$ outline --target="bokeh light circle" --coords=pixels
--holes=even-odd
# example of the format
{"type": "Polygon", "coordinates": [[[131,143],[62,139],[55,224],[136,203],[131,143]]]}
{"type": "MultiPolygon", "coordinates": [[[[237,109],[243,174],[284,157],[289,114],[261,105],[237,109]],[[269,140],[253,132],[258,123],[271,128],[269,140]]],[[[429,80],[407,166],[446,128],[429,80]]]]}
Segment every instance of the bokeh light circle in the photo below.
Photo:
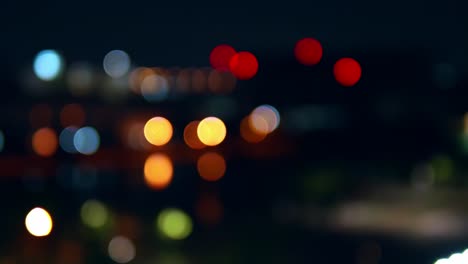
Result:
{"type": "Polygon", "coordinates": [[[40,79],[44,81],[50,81],[55,79],[59,76],[62,71],[63,65],[63,61],[60,55],[57,51],[53,50],[43,50],[37,54],[34,60],[33,67],[34,72],[36,76],[40,79]]]}
{"type": "Polygon", "coordinates": [[[197,128],[200,121],[193,121],[188,124],[187,125],[184,130],[184,140],[187,145],[188,146],[193,149],[201,149],[205,147],[206,147],[200,140],[198,137],[197,132],[197,128]]]}
{"type": "Polygon", "coordinates": [[[33,134],[32,141],[32,147],[35,153],[39,155],[39,156],[48,157],[52,156],[56,151],[58,147],[58,141],[56,132],[53,129],[45,127],[47,128],[42,128],[38,130],[33,134]]]}
{"type": "Polygon", "coordinates": [[[246,51],[242,51],[235,54],[231,59],[229,63],[229,68],[233,75],[237,78],[241,80],[246,80],[250,79],[254,77],[258,71],[258,62],[256,56],[251,53],[246,51]]]}
{"type": "Polygon", "coordinates": [[[262,134],[268,134],[276,130],[280,123],[280,116],[278,110],[274,107],[270,105],[265,104],[258,107],[254,109],[250,115],[249,121],[252,129],[254,129],[257,133],[262,134]]]}
{"type": "Polygon", "coordinates": [[[343,86],[347,87],[354,86],[360,80],[362,73],[362,69],[359,63],[355,59],[349,58],[342,58],[335,63],[333,71],[336,81],[343,86]]]}
{"type": "Polygon", "coordinates": [[[211,92],[218,94],[227,94],[233,91],[235,88],[237,80],[236,78],[231,72],[227,71],[212,70],[209,74],[207,82],[208,88],[211,92]]]}
{"type": "Polygon", "coordinates": [[[297,42],[294,51],[295,56],[298,61],[302,64],[309,66],[315,65],[319,63],[322,57],[323,53],[323,49],[321,44],[318,40],[311,38],[303,38],[297,42]]]}
{"type": "Polygon", "coordinates": [[[202,193],[196,203],[195,210],[198,220],[202,223],[206,225],[212,226],[216,225],[220,223],[223,217],[224,210],[223,205],[219,198],[215,195],[208,193],[202,193]]]}
{"type": "Polygon", "coordinates": [[[77,149],[75,147],[74,142],[74,138],[75,134],[78,129],[79,128],[71,126],[64,129],[63,129],[59,136],[59,142],[60,146],[65,152],[70,153],[77,153],[77,149]]]}
{"type": "Polygon", "coordinates": [[[132,261],[136,256],[136,248],[134,244],[131,240],[126,237],[122,236],[116,236],[109,242],[108,249],[108,253],[110,258],[114,261],[118,263],[128,263],[132,261]]]}
{"type": "Polygon", "coordinates": [[[214,146],[218,145],[223,142],[226,136],[226,128],[223,121],[216,117],[208,117],[200,121],[197,128],[197,133],[198,137],[202,143],[208,146],[214,146]]]}
{"type": "Polygon", "coordinates": [[[2,152],[4,148],[5,142],[5,138],[4,134],[2,130],[0,130],[0,152],[2,152]]]}
{"type": "Polygon", "coordinates": [[[78,62],[80,63],[75,63],[70,66],[66,74],[66,81],[69,89],[72,95],[77,96],[83,96],[89,94],[92,90],[95,79],[95,75],[92,67],[90,64],[83,62],[78,62]]]}
{"type": "Polygon", "coordinates": [[[209,57],[211,66],[215,69],[221,71],[228,71],[229,69],[229,64],[231,59],[236,53],[235,49],[234,48],[230,46],[225,44],[221,44],[221,45],[216,46],[211,52],[209,57]]]}
{"type": "Polygon", "coordinates": [[[29,113],[29,120],[32,127],[35,128],[46,127],[51,126],[53,117],[53,112],[51,106],[47,104],[37,104],[32,107],[29,113]]]}
{"type": "Polygon", "coordinates": [[[73,126],[80,127],[85,123],[86,116],[85,112],[83,108],[80,104],[66,104],[62,109],[60,113],[60,122],[63,127],[73,126]]]}
{"type": "Polygon", "coordinates": [[[130,67],[130,58],[128,54],[124,51],[120,50],[113,50],[111,51],[105,55],[103,62],[103,66],[104,70],[110,77],[115,78],[119,78],[124,76],[129,71],[130,67]]]}
{"type": "Polygon", "coordinates": [[[221,179],[224,175],[226,171],[226,162],[223,156],[217,153],[213,152],[208,152],[199,157],[197,161],[197,169],[199,174],[201,178],[207,181],[217,181],[221,179]]]}
{"type": "Polygon", "coordinates": [[[75,149],[80,153],[82,154],[89,155],[94,154],[98,149],[100,145],[100,138],[98,133],[96,129],[88,126],[89,127],[85,127],[78,129],[74,135],[74,136],[73,140],[75,149]]]}
{"type": "Polygon", "coordinates": [[[25,224],[26,228],[31,235],[38,237],[43,237],[49,235],[52,230],[53,226],[53,222],[51,217],[49,213],[45,209],[37,207],[30,211],[27,215],[25,219],[25,224]]]}
{"type": "MultiPolygon", "coordinates": [[[[242,138],[246,141],[250,143],[257,143],[263,141],[267,135],[266,133],[260,133],[255,129],[252,128],[251,121],[251,116],[249,115],[242,119],[240,126],[240,134],[242,138]]],[[[263,123],[263,127],[262,131],[263,131],[268,129],[268,125],[266,121],[261,119],[260,120],[256,120],[257,124],[258,125],[259,125],[259,121],[263,123]]]]}
{"type": "Polygon", "coordinates": [[[173,176],[173,164],[171,160],[167,155],[163,154],[151,154],[146,160],[144,166],[144,178],[147,185],[151,188],[156,190],[160,190],[164,189],[171,183],[173,176]]]}
{"type": "Polygon", "coordinates": [[[80,212],[81,217],[82,221],[86,226],[97,229],[102,227],[108,222],[109,218],[109,211],[106,206],[102,203],[96,200],[87,200],[82,206],[80,212]]]}
{"type": "Polygon", "coordinates": [[[193,226],[191,217],[183,211],[179,209],[172,208],[168,208],[160,212],[157,219],[157,227],[161,234],[170,239],[177,240],[182,240],[186,238],[191,234],[193,226]]]}
{"type": "Polygon", "coordinates": [[[173,129],[172,125],[169,120],[163,117],[154,117],[147,121],[144,127],[144,134],[147,141],[153,145],[158,146],[162,146],[166,144],[171,140],[173,133],[173,129]]]}
{"type": "Polygon", "coordinates": [[[151,74],[153,75],[146,76],[141,83],[140,88],[141,86],[141,91],[140,91],[142,95],[147,101],[152,102],[158,102],[162,101],[168,97],[169,91],[169,84],[167,80],[164,76],[156,74],[151,74]]]}

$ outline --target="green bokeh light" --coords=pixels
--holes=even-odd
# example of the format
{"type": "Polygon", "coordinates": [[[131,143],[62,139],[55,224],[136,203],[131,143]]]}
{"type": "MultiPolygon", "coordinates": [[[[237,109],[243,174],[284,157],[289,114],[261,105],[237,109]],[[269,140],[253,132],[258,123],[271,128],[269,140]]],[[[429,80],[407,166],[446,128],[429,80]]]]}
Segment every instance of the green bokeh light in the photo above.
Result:
{"type": "Polygon", "coordinates": [[[109,219],[109,211],[104,204],[98,201],[94,200],[88,200],[82,205],[81,210],[81,218],[84,224],[89,227],[97,229],[104,227],[108,223],[109,219]]]}
{"type": "Polygon", "coordinates": [[[177,240],[181,240],[187,238],[191,234],[193,226],[192,221],[189,215],[179,209],[169,208],[160,212],[156,222],[158,230],[166,237],[170,239],[177,240]]]}

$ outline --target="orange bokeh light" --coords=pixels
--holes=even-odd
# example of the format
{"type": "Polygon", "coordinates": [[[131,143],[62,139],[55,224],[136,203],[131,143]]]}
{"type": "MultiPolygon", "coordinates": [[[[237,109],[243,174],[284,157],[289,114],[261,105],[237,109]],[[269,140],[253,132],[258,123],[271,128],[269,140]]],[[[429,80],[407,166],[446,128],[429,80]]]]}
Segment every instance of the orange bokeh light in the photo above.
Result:
{"type": "Polygon", "coordinates": [[[322,46],[318,40],[311,38],[306,38],[299,40],[296,44],[294,51],[296,59],[302,64],[309,66],[318,64],[321,59],[323,54],[323,50],[322,46]]]}
{"type": "Polygon", "coordinates": [[[164,189],[171,183],[173,176],[173,164],[171,160],[167,155],[163,154],[154,154],[149,156],[145,162],[144,167],[144,176],[146,184],[151,188],[156,190],[160,190],[164,189]]]}
{"type": "Polygon", "coordinates": [[[121,138],[125,145],[135,150],[146,150],[150,149],[152,145],[146,140],[144,133],[144,128],[146,121],[142,119],[138,118],[128,118],[122,121],[120,129],[121,131],[121,138]]]}
{"type": "Polygon", "coordinates": [[[197,164],[197,169],[199,173],[200,177],[207,181],[217,181],[223,177],[226,171],[226,164],[225,159],[221,155],[214,152],[208,152],[199,157],[197,164]]]}
{"type": "Polygon", "coordinates": [[[39,155],[40,156],[47,157],[51,156],[57,151],[58,145],[58,141],[56,132],[52,129],[50,128],[41,128],[34,133],[32,139],[32,147],[35,153],[39,155]]]}
{"type": "Polygon", "coordinates": [[[211,51],[209,59],[210,59],[210,63],[213,68],[220,71],[228,71],[229,69],[229,64],[231,59],[236,53],[235,49],[232,47],[228,45],[224,44],[216,46],[212,51],[211,51]]]}
{"type": "Polygon", "coordinates": [[[237,81],[234,75],[230,72],[224,72],[217,70],[212,70],[209,75],[208,78],[208,89],[212,92],[214,93],[225,94],[229,93],[233,91],[236,85],[236,81],[237,81]]]}
{"type": "Polygon", "coordinates": [[[241,51],[243,52],[239,52],[232,57],[229,63],[229,68],[233,75],[237,78],[241,80],[246,80],[250,79],[254,77],[258,71],[258,62],[256,57],[252,53],[245,51],[241,51]]]}
{"type": "Polygon", "coordinates": [[[185,127],[184,132],[184,140],[185,142],[190,148],[195,149],[201,149],[205,147],[206,147],[200,140],[198,137],[197,133],[197,129],[199,122],[200,121],[192,121],[185,127]]]}
{"type": "MultiPolygon", "coordinates": [[[[267,134],[268,133],[260,133],[253,129],[251,125],[250,119],[250,115],[242,119],[240,126],[240,133],[242,138],[246,141],[250,143],[256,143],[260,142],[266,138],[267,134]]],[[[264,126],[267,127],[267,124],[265,120],[264,122],[264,126]]]]}
{"type": "Polygon", "coordinates": [[[66,104],[62,109],[60,113],[60,122],[62,126],[63,127],[67,127],[71,126],[80,127],[85,123],[85,112],[82,106],[78,104],[66,104]]]}
{"type": "Polygon", "coordinates": [[[355,60],[351,58],[342,58],[335,63],[333,71],[336,81],[343,86],[349,87],[355,85],[360,79],[362,74],[362,70],[360,64],[355,60]]]}
{"type": "Polygon", "coordinates": [[[139,67],[132,71],[129,78],[129,82],[130,90],[136,94],[140,94],[141,92],[141,85],[144,79],[156,73],[153,69],[145,67],[139,67]]]}
{"type": "Polygon", "coordinates": [[[194,69],[192,72],[191,78],[192,86],[192,90],[197,93],[201,93],[202,92],[206,89],[208,80],[208,75],[205,69],[194,69]]]}
{"type": "Polygon", "coordinates": [[[172,137],[173,133],[173,129],[172,125],[169,120],[163,117],[154,117],[147,121],[144,127],[144,134],[146,139],[152,144],[156,146],[162,146],[168,143],[172,137]]]}

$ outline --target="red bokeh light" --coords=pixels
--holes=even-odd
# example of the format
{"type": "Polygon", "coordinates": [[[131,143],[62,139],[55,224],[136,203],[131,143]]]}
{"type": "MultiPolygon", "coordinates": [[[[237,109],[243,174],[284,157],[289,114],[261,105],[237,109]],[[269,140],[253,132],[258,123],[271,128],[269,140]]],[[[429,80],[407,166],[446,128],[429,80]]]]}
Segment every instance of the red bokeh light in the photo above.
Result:
{"type": "Polygon", "coordinates": [[[323,53],[323,49],[321,44],[318,40],[311,38],[306,38],[299,40],[296,44],[294,51],[296,59],[302,64],[309,66],[315,65],[319,63],[322,57],[323,53]]]}
{"type": "Polygon", "coordinates": [[[349,87],[355,85],[360,79],[362,74],[362,70],[360,64],[355,60],[351,58],[342,58],[335,63],[333,71],[336,81],[340,84],[344,86],[349,87]]]}
{"type": "Polygon", "coordinates": [[[253,78],[256,74],[258,70],[258,62],[256,57],[250,52],[243,51],[239,52],[232,57],[229,64],[229,68],[235,77],[241,80],[247,80],[253,78]]]}
{"type": "Polygon", "coordinates": [[[211,51],[209,59],[210,59],[210,63],[213,68],[220,71],[228,71],[229,69],[229,63],[231,59],[236,53],[235,49],[232,47],[228,45],[224,44],[216,46],[212,51],[211,51]]]}

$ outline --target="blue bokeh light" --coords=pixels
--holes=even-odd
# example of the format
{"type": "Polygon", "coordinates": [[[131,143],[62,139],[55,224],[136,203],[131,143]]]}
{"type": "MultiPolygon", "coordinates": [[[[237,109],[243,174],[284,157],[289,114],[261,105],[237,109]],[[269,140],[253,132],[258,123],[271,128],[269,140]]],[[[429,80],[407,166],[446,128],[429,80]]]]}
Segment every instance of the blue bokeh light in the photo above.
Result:
{"type": "Polygon", "coordinates": [[[33,66],[34,72],[37,77],[42,80],[46,81],[50,81],[57,78],[62,71],[63,64],[61,56],[54,50],[43,50],[36,55],[33,66]]]}
{"type": "Polygon", "coordinates": [[[0,130],[0,152],[3,150],[4,146],[4,141],[5,141],[3,132],[0,130]]]}
{"type": "Polygon", "coordinates": [[[59,139],[59,143],[61,147],[65,152],[70,153],[76,153],[78,152],[74,144],[74,137],[78,129],[79,128],[74,127],[70,126],[72,127],[66,127],[60,134],[59,139]]]}
{"type": "Polygon", "coordinates": [[[100,143],[100,138],[98,132],[92,127],[84,127],[77,130],[75,134],[73,140],[74,146],[78,152],[82,154],[89,155],[93,154],[98,150],[100,143]]]}

